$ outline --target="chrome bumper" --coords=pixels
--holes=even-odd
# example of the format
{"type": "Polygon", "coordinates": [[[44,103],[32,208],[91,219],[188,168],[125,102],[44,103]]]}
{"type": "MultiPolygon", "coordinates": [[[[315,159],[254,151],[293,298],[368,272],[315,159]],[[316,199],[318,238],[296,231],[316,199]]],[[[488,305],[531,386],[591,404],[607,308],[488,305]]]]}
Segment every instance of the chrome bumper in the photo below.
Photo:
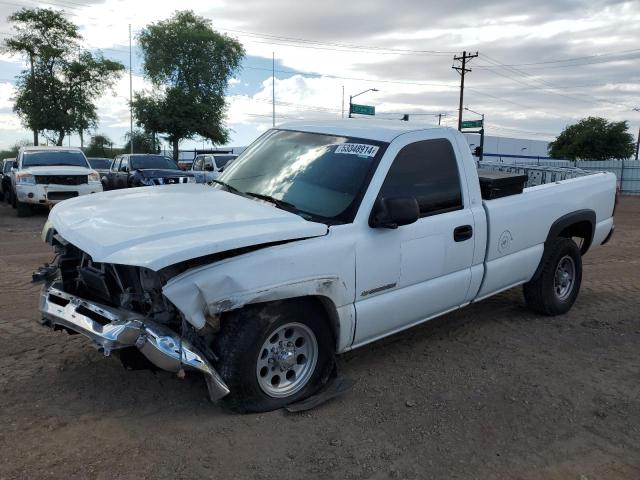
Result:
{"type": "Polygon", "coordinates": [[[43,286],[40,299],[40,309],[43,319],[43,324],[51,327],[60,326],[84,335],[92,340],[93,344],[108,357],[112,350],[136,346],[144,356],[159,368],[176,373],[183,369],[195,370],[204,374],[211,400],[216,401],[228,394],[229,389],[216,371],[202,354],[186,340],[181,340],[178,334],[167,328],[133,313],[90,302],[66,293],[60,289],[58,284],[43,286]]]}

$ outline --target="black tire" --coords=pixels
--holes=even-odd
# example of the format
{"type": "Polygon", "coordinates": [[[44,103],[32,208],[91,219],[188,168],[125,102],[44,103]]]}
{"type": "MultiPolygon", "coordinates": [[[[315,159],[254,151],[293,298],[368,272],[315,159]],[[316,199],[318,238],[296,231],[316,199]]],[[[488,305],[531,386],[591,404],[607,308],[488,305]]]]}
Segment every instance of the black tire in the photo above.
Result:
{"type": "Polygon", "coordinates": [[[334,366],[335,341],[320,306],[311,301],[299,300],[289,300],[262,304],[250,305],[240,310],[232,312],[222,319],[221,331],[217,336],[214,347],[219,357],[216,367],[218,371],[229,387],[231,393],[222,399],[223,406],[238,412],[264,412],[278,409],[314,394],[328,379],[334,366]],[[312,331],[317,342],[318,352],[314,370],[302,388],[289,396],[276,398],[267,394],[258,382],[257,363],[264,343],[281,327],[292,322],[302,324],[312,331]]]}
{"type": "Polygon", "coordinates": [[[16,205],[17,215],[19,217],[27,217],[32,215],[33,214],[33,210],[31,205],[18,201],[16,201],[16,205]]]}
{"type": "Polygon", "coordinates": [[[541,270],[535,279],[523,285],[524,294],[527,306],[534,311],[543,315],[552,316],[564,314],[570,310],[578,295],[580,288],[582,276],[582,267],[580,250],[574,241],[568,238],[557,238],[547,247],[548,249],[543,256],[541,270]],[[570,286],[564,286],[562,282],[563,271],[559,273],[559,279],[555,278],[561,263],[565,265],[573,265],[573,276],[570,286]]]}

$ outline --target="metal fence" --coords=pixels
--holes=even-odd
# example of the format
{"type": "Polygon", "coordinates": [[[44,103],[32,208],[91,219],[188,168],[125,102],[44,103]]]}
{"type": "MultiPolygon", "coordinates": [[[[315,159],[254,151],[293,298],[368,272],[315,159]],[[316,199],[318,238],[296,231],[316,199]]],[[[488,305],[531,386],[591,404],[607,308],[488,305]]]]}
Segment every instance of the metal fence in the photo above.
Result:
{"type": "Polygon", "coordinates": [[[533,165],[549,167],[576,167],[584,170],[593,172],[600,171],[608,171],[615,174],[620,184],[621,193],[626,194],[640,194],[640,161],[634,160],[610,160],[604,161],[562,160],[539,159],[504,157],[496,156],[489,159],[493,162],[498,162],[507,165],[533,165]]]}

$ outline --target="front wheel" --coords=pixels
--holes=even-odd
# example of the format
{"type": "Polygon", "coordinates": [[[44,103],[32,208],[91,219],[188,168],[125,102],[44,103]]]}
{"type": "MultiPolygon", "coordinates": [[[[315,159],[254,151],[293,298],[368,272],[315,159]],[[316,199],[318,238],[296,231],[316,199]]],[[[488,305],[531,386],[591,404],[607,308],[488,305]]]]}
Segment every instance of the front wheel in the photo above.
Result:
{"type": "Polygon", "coordinates": [[[32,207],[30,204],[24,203],[16,200],[16,204],[17,214],[18,217],[24,217],[31,216],[33,212],[32,207]]]}
{"type": "Polygon", "coordinates": [[[262,412],[278,409],[312,395],[328,378],[334,364],[334,340],[321,309],[316,303],[299,300],[290,300],[246,307],[223,318],[222,327],[215,344],[219,359],[217,366],[231,393],[222,400],[224,404],[234,410],[244,412],[262,412]]]}
{"type": "Polygon", "coordinates": [[[551,316],[563,314],[569,311],[576,299],[580,288],[582,276],[582,267],[580,250],[572,239],[564,238],[557,238],[549,247],[548,254],[544,255],[542,269],[537,277],[524,285],[523,289],[527,306],[538,313],[551,316]]]}

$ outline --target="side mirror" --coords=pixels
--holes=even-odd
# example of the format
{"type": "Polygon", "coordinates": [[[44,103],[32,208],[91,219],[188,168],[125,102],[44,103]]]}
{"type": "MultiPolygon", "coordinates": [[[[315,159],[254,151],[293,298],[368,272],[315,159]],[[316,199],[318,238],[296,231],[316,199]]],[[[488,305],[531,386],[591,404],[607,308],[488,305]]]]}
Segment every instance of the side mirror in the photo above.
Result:
{"type": "Polygon", "coordinates": [[[16,161],[12,161],[12,169],[17,169],[18,167],[18,162],[16,161]]]}
{"type": "Polygon", "coordinates": [[[214,171],[214,169],[212,165],[210,164],[206,164],[204,167],[204,171],[214,171]]]}
{"type": "Polygon", "coordinates": [[[373,228],[382,228],[395,229],[400,226],[411,224],[417,221],[420,217],[419,205],[415,197],[406,197],[379,198],[375,204],[368,224],[373,228]]]}
{"type": "Polygon", "coordinates": [[[122,166],[120,170],[121,172],[128,173],[129,171],[129,167],[127,166],[122,166]]]}

